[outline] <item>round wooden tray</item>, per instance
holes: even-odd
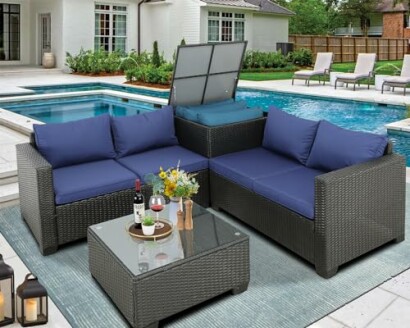
[[[168,236],[172,233],[173,229],[173,225],[170,221],[163,219],[159,219],[159,221],[163,223],[164,227],[159,229],[155,229],[154,234],[149,236],[143,234],[142,229],[143,228],[136,228],[135,223],[133,222],[128,223],[126,229],[131,236],[141,239],[146,240],[157,240],[162,239]]]

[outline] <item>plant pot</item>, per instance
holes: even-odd
[[[54,54],[52,53],[44,53],[43,56],[42,60],[42,64],[43,68],[50,69],[55,67],[55,61]]]
[[[143,234],[149,236],[154,234],[155,228],[155,224],[153,225],[148,225],[150,226],[142,224],[142,228]]]

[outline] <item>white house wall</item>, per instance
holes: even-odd
[[[142,29],[141,30],[141,49],[152,53],[152,46],[154,41],[158,41],[159,50],[164,53],[164,55],[169,61],[183,38],[189,44],[200,43],[200,6],[202,2],[198,0],[166,0],[165,2],[153,3],[151,4],[147,3],[142,5],[141,18]]]
[[[256,49],[262,51],[276,51],[276,42],[288,42],[288,18],[289,17],[258,14],[253,14],[252,35],[252,44],[247,48],[252,49]]]
[[[64,52],[61,61],[65,62],[65,52],[68,52],[72,54],[77,54],[82,47],[86,50],[94,50],[95,16],[95,3],[108,4],[117,4],[127,6],[127,43],[126,50],[129,51],[137,48],[137,1],[113,0],[96,1],[92,0],[63,0],[63,7],[64,17],[62,22],[63,26],[63,46]]]
[[[32,0],[31,3],[30,13],[31,18],[30,29],[30,46],[31,52],[30,59],[30,63],[36,65],[40,65],[41,61],[40,36],[40,14],[51,14],[51,51],[55,54],[57,66],[61,66],[62,62],[62,52],[63,46],[62,27],[63,15],[62,0]]]

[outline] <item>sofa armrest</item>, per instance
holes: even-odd
[[[262,118],[243,122],[214,127],[209,127],[177,117],[175,117],[175,122],[176,134],[181,145],[186,148],[191,150],[204,156],[210,158],[230,153],[249,149],[261,146],[263,137],[266,118]]]
[[[338,266],[392,240],[400,241],[404,238],[405,202],[405,160],[402,156],[391,154],[368,162],[359,164],[318,176],[315,182],[315,256],[316,270],[324,276],[329,275],[336,270]]]
[[[51,166],[32,145],[28,143],[16,145],[19,184],[20,202],[21,213],[39,244],[41,252],[45,255],[54,252],[57,248],[58,243],[56,222],[52,170]]]

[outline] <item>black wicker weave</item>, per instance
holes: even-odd
[[[226,211],[314,264],[317,272],[320,276],[328,278],[336,274],[339,266],[390,241],[401,242],[404,238],[405,206],[405,161],[403,157],[392,153],[392,147],[389,143],[385,155],[381,158],[318,176],[315,182],[315,220],[310,220],[235,183],[211,171],[210,175],[211,189],[211,203],[213,208]],[[256,135],[263,133],[263,125],[260,130]],[[226,149],[227,154],[232,151]],[[236,144],[235,151],[239,150]]]
[[[219,156],[228,153],[253,148],[258,146],[262,143],[263,134],[266,118],[264,118],[221,126],[215,127],[210,127],[176,117],[175,122],[176,133],[181,144],[184,147],[209,158]]]
[[[133,196],[135,192],[133,189],[124,190],[63,205],[56,205],[54,201],[54,193],[52,173],[52,167],[41,155],[31,143],[17,144],[17,155],[21,213],[38,243],[43,256],[57,251],[58,246],[86,237],[88,226],[132,213],[133,209]],[[203,207],[209,207],[209,170],[198,171],[197,179],[201,187],[198,194],[192,198]],[[150,187],[144,185],[141,190],[147,201],[152,193]]]
[[[249,250],[249,240],[247,236],[222,220],[209,213],[198,218],[194,217],[194,230],[179,231],[175,230],[172,234],[179,234],[182,241],[184,258],[178,259],[170,259],[170,263],[157,267],[147,267],[145,272],[135,268],[139,265],[138,254],[140,250],[138,244],[144,242],[137,239],[131,240],[124,228],[133,217],[124,217],[108,222],[89,227],[88,234],[89,256],[89,267],[92,275],[133,327],[158,327],[158,322],[163,319],[229,291],[233,294],[241,293],[247,289],[250,277]],[[112,239],[120,239],[122,242],[114,242],[114,248]],[[156,261],[144,259],[144,262],[154,263]],[[155,247],[150,254],[154,258],[155,251]],[[103,232],[105,228],[110,238]],[[215,229],[205,229],[211,226]]]

